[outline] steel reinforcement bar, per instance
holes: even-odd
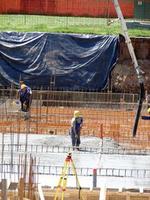
[[[150,155],[150,149],[148,149],[142,150],[144,149],[121,148],[119,145],[115,147],[110,147],[100,146],[99,148],[87,147],[81,147],[79,152],[80,154],[83,153],[106,154],[111,154],[130,155]],[[72,151],[72,147],[62,146],[48,146],[42,145],[28,144],[28,154],[37,153],[67,153],[71,151]],[[3,153],[13,151],[13,153],[20,154],[25,153],[26,145],[24,144],[3,144]],[[75,152],[78,153],[78,151]]]
[[[150,170],[144,169],[125,169],[107,168],[98,168],[96,169],[97,173],[97,176],[117,177],[139,178],[150,178]],[[34,168],[33,174],[36,175],[61,175],[62,173],[63,166],[55,166],[33,165],[33,170]],[[25,166],[21,164],[13,164],[13,165],[6,163],[3,164],[0,164],[0,173],[5,175],[8,174],[13,175],[17,174],[18,175],[23,167]],[[76,169],[78,176],[93,176],[93,168],[76,168]],[[74,175],[71,168],[69,168],[69,172],[68,174],[69,176],[73,176]]]

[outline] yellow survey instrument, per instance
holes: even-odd
[[[78,199],[80,200],[84,200],[84,199],[81,193],[81,188],[78,178],[76,170],[74,163],[72,159],[72,154],[70,153],[69,152],[65,160],[64,166],[62,170],[62,174],[61,175],[57,186],[56,191],[54,198],[54,200],[64,200],[64,194],[66,190],[68,176],[70,172],[70,168],[72,167],[72,174],[69,175],[74,175],[76,179],[76,185],[79,191],[78,195]]]

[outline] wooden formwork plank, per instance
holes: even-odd
[[[127,189],[122,192],[120,191],[119,193],[118,189],[107,189],[105,195],[106,193],[106,196],[102,194],[100,199],[99,191],[100,190],[94,190],[82,189],[82,195],[84,198],[84,200],[99,200],[105,199],[101,197],[105,197],[106,200],[150,200],[150,193],[141,193],[134,189]],[[77,200],[78,198],[78,191],[77,189],[73,189],[67,188],[67,190],[65,192],[65,200]],[[56,191],[46,188],[46,190],[43,186],[42,190],[43,198],[41,197],[40,199],[47,200],[45,199],[53,200]],[[10,192],[8,194],[8,199],[13,200],[14,200],[14,193]],[[21,200],[30,200],[32,199],[22,197],[24,198]],[[38,196],[36,192],[35,196],[38,197],[34,199],[39,199],[39,195]],[[102,187],[101,189],[100,191],[102,191]],[[16,197],[16,192],[15,195]]]
[[[2,200],[7,200],[8,196],[7,195],[7,179],[2,179],[1,186],[2,186],[1,193]]]
[[[145,193],[146,194],[142,193],[142,194],[139,192],[134,192],[137,190],[133,189],[131,189],[131,191],[133,190],[133,192],[130,192],[128,190],[124,192],[107,192],[107,196],[106,200],[150,200],[150,195]]]
[[[24,198],[24,191],[25,183],[24,178],[20,178],[19,182],[18,193],[19,200],[23,200]]]
[[[120,195],[116,194],[107,195],[109,194],[107,194],[106,200],[128,200],[126,195],[118,194]]]
[[[148,196],[140,195],[129,195],[129,200],[149,200],[149,197]]]

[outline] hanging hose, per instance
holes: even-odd
[[[140,93],[139,97],[138,108],[136,113],[135,120],[132,133],[132,136],[135,137],[137,132],[138,124],[139,121],[142,108],[142,105],[145,98],[144,80],[143,78],[142,71],[139,65],[138,64],[135,54],[130,38],[128,34],[128,32],[125,20],[124,19],[122,12],[119,5],[118,0],[113,0],[113,1],[117,15],[121,23],[123,34],[124,32],[124,35],[129,52],[136,71],[137,76],[140,88]]]
[[[138,126],[139,118],[140,120],[140,115],[143,103],[144,99],[145,99],[145,95],[144,84],[142,83],[140,83],[140,92],[138,106],[137,112],[135,118],[135,120],[133,128],[133,137],[137,136],[136,135],[137,130]]]

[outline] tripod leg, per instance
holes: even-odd
[[[67,183],[68,175],[70,161],[71,160],[67,161],[69,160],[65,161],[64,168],[62,169],[62,173],[60,178],[59,181],[57,188],[56,194],[55,195],[54,200],[58,200],[58,193],[61,188],[61,200],[64,200],[64,191],[65,193]]]
[[[84,199],[81,193],[81,188],[77,174],[75,166],[73,160],[72,162],[72,166],[73,172],[76,178],[76,182],[78,190],[79,190],[78,197],[79,200],[82,199],[80,200],[84,200]]]
[[[64,200],[64,193],[66,190],[67,182],[68,178],[68,174],[70,161],[66,161],[66,169],[64,178],[62,182],[62,193],[61,200]]]
[[[65,160],[64,166],[62,170],[62,171],[57,187],[56,192],[54,198],[54,200],[57,200],[58,199],[58,195],[59,191],[61,188],[63,183],[64,177],[66,173],[67,167],[67,163]]]

